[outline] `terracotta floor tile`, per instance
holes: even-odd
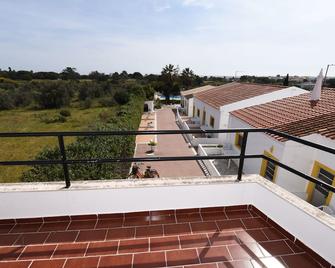
[[[150,238],[150,251],[157,251],[166,250],[179,249],[180,247],[179,240],[177,236],[172,236],[168,237]]]
[[[139,252],[147,252],[149,249],[149,240],[147,239],[133,239],[131,240],[121,240],[119,246],[118,250],[118,254],[132,253]]]
[[[178,250],[168,251],[166,252],[167,264],[169,266],[184,265],[191,264],[195,264],[199,263],[199,260],[197,252],[195,249],[187,249],[185,250]]]
[[[56,247],[56,245],[47,245],[39,246],[41,245],[38,245],[34,246],[27,246],[24,250],[20,256],[20,260],[28,260],[45,259],[49,259],[52,255]]]
[[[193,234],[195,235],[190,235],[180,236],[180,243],[182,248],[192,248],[201,247],[205,247],[210,245],[210,243],[208,239],[206,234]]]
[[[226,215],[223,211],[221,212],[202,212],[201,215],[203,220],[206,221],[223,220],[227,219]]]
[[[297,245],[295,244],[291,241],[287,239],[286,241],[285,239],[286,244],[288,244],[288,246],[294,251],[292,252],[299,253],[304,253],[305,251]]]
[[[152,252],[150,253],[143,253],[135,254],[134,257],[133,264],[133,268],[147,268],[162,267],[166,267],[165,254],[164,252]]]
[[[170,215],[151,215],[151,224],[167,224],[176,223],[176,218],[174,214]]]
[[[76,240],[76,242],[96,241],[104,241],[107,233],[107,230],[100,229],[102,230],[88,230],[80,231],[78,236]]]
[[[266,258],[261,258],[253,260],[250,261],[253,263],[254,267],[265,267],[282,268],[286,267],[285,262],[280,258],[282,257],[264,257]]]
[[[46,222],[48,223],[44,223],[39,230],[39,232],[56,231],[65,231],[67,228],[69,224],[69,222]]]
[[[201,263],[207,263],[214,262],[227,261],[232,260],[226,246],[220,246],[216,247],[212,247],[198,248],[198,253]]]
[[[96,221],[98,216],[99,215],[94,214],[90,214],[88,215],[71,215],[70,217],[72,222],[73,221]]]
[[[96,230],[97,229],[111,228],[122,227],[123,223],[123,218],[119,218],[117,219],[104,219],[98,220],[98,222],[96,226]]]
[[[29,223],[25,224],[21,223],[20,224],[16,224],[12,230],[11,229],[10,233],[22,233],[33,232],[37,232],[42,224],[40,223]]]
[[[176,215],[177,221],[178,223],[189,222],[195,222],[202,221],[202,219],[200,213],[191,213],[187,214],[178,214]]]
[[[268,239],[266,235],[261,231],[263,230],[255,229],[251,229],[253,230],[248,230],[236,231],[236,235],[242,243],[248,243],[264,241],[268,241]]]
[[[240,219],[253,217],[249,211],[247,210],[235,210],[231,211],[226,211],[226,214],[229,219]]]
[[[150,226],[136,227],[136,233],[135,231],[136,237],[136,238],[145,237],[152,237],[163,236],[163,226],[161,225],[157,225],[153,226]]]
[[[120,228],[110,229],[108,230],[106,239],[109,240],[126,239],[130,238],[134,238],[135,236],[135,228],[131,227],[132,228]]]
[[[138,226],[149,225],[150,223],[150,216],[141,216],[143,217],[126,218],[124,222],[124,226]]]
[[[210,241],[211,245],[215,246],[222,245],[230,245],[239,244],[240,241],[239,240],[234,232],[217,232],[213,233],[209,233],[207,234]]]
[[[121,255],[111,256],[101,257],[100,262],[98,268],[132,268],[132,254],[129,254],[125,255]]]
[[[59,243],[74,242],[76,238],[78,235],[79,231],[66,231],[62,232],[52,232],[49,236],[46,241],[46,243]]]
[[[70,243],[66,244],[59,244],[56,249],[52,257],[53,258],[57,258],[76,257],[83,257],[85,254],[88,244],[89,243],[79,243],[71,244],[73,243]]]
[[[150,216],[150,211],[140,211],[136,212],[129,212],[124,214],[125,218],[125,219],[141,217],[148,218],[146,217]]]
[[[150,216],[154,216],[169,215],[175,215],[175,210],[171,210],[173,209],[169,210],[164,210],[152,211],[150,212]]]
[[[200,213],[200,208],[187,208],[183,209],[178,209],[175,211],[176,215],[183,214],[199,213]]]
[[[12,228],[13,230],[14,224],[1,224],[0,227],[0,234],[5,234],[9,233]]]
[[[14,260],[18,258],[22,251],[23,251],[24,247],[20,246],[14,246],[12,247],[0,247],[0,261]]]
[[[65,259],[59,259],[55,260],[41,260],[33,261],[32,265],[28,268],[62,268],[65,262]]]
[[[18,234],[1,234],[0,237],[0,246],[9,246],[13,245],[15,241],[19,238],[20,235]]]
[[[264,254],[264,256],[275,256],[294,253],[290,247],[282,240],[277,240],[279,241],[272,241],[264,242],[260,242],[259,245],[262,250]]]
[[[194,222],[196,223],[191,223],[191,228],[193,233],[213,232],[218,231],[219,230],[215,222]]]
[[[97,268],[99,259],[98,257],[88,257],[86,258],[81,258],[67,259],[65,264],[64,267],[65,268]]]
[[[258,247],[256,243],[249,243],[251,244],[235,245],[231,245],[227,246],[229,251],[232,256],[232,257],[234,260],[238,260],[249,259],[249,260],[256,259],[262,257],[264,257],[264,255],[260,248]]]
[[[284,235],[276,229],[274,228],[265,228],[261,230],[263,231],[262,232],[266,235],[269,240],[275,240],[286,239],[286,236]]]
[[[264,219],[260,218],[244,218],[246,219],[242,219],[243,224],[244,224],[247,229],[261,228],[270,227],[269,223],[267,223]]]
[[[124,219],[124,213],[106,213],[104,214],[98,214],[98,218],[99,220],[108,219]]]
[[[291,255],[283,256],[281,257],[287,265],[291,268],[303,268],[301,267],[308,268],[313,268],[322,267],[312,259],[309,255],[305,254],[298,254],[296,255]]]
[[[30,245],[39,244],[43,244],[49,235],[49,233],[25,233],[24,235],[23,233],[15,243],[15,245]]]
[[[217,221],[217,224],[220,230],[223,231],[234,231],[243,230],[244,228],[244,226],[241,221],[242,220],[236,219],[232,220],[229,220]]]
[[[18,224],[24,223],[22,224],[29,223],[41,223],[43,222],[43,218],[41,217],[37,217],[35,218],[20,218],[16,219],[16,223],[20,223]]]
[[[191,233],[190,225],[187,223],[183,223],[181,224],[171,224],[165,225],[163,226],[164,230],[164,234],[167,235],[178,235]]]
[[[258,268],[258,266],[253,266],[252,262],[248,260],[245,260],[241,261],[233,261],[218,263],[218,264],[217,268],[256,268],[256,267]],[[273,267],[267,267],[270,268],[275,268]],[[282,268],[284,268],[283,266]]]
[[[224,207],[206,207],[204,208],[200,208],[200,212],[202,213],[213,212],[224,212]]]
[[[236,206],[231,206],[225,207],[225,211],[228,212],[226,211],[240,210],[244,210],[248,209],[248,205],[234,205]]]
[[[94,242],[89,244],[86,254],[86,256],[103,255],[109,255],[116,254],[117,252],[119,242],[117,241],[108,241],[106,242]]]
[[[32,261],[21,261],[11,262],[13,261],[7,262],[1,262],[0,260],[0,268],[28,268],[30,266],[31,262]]]
[[[90,229],[94,229],[97,221],[95,220],[89,220],[85,221],[84,220],[80,221],[71,221],[70,226],[69,224],[68,230],[81,230]]]
[[[54,216],[50,217],[46,217],[44,218],[44,222],[67,222],[69,223],[71,219],[70,216]]]
[[[213,263],[208,263],[206,264],[189,265],[183,267],[187,268],[217,268],[217,265]]]

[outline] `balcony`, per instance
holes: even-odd
[[[0,186],[0,267],[20,267],[24,268],[51,267],[203,267],[332,267],[335,263],[334,247],[335,243],[335,218],[323,212],[291,193],[257,175],[242,174],[244,158],[267,157],[258,155],[244,155],[249,131],[272,131],[238,129],[236,130],[215,130],[223,132],[231,131],[244,132],[240,155],[223,155],[174,157],[155,157],[120,159],[66,159],[66,147],[61,150],[64,154],[61,160],[39,161],[39,165],[63,164],[67,189],[62,182],[5,184]],[[87,181],[70,182],[66,166],[76,163],[82,164],[143,161],[178,161],[238,158],[239,160],[238,176],[149,179],[141,180],[136,179]],[[68,135],[147,135],[149,131],[137,132],[75,133],[43,133],[58,137],[62,149],[62,137]],[[34,165],[35,161],[2,161],[0,165]],[[334,188],[306,175],[300,174],[304,179],[311,180],[333,192]],[[180,134],[184,131],[153,131],[149,134]],[[300,141],[307,145],[330,151],[331,149],[305,141]],[[296,170],[277,162],[282,167],[299,174]],[[31,132],[31,136],[41,135]],[[25,135],[17,133],[13,136]]]

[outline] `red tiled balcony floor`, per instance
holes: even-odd
[[[244,206],[160,211],[102,215],[95,215],[30,219],[0,220],[0,268],[37,268],[41,267],[56,268],[69,268],[76,267],[101,268],[114,267],[118,268],[183,267],[196,267],[200,268],[221,267],[328,267],[332,266],[301,243],[254,207]]]

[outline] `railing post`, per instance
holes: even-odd
[[[61,135],[58,136],[59,148],[61,153],[62,159],[62,161],[66,161],[66,154],[64,142],[64,137]],[[64,177],[66,185],[66,188],[69,188],[71,185],[69,175],[68,164],[63,162],[63,167]]]
[[[238,172],[237,181],[241,181],[243,171],[245,155],[247,140],[248,136],[248,132],[246,131],[244,131],[243,134],[243,136],[241,148],[239,161]]]

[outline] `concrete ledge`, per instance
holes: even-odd
[[[95,214],[173,209],[241,205],[252,204],[266,215],[331,263],[335,263],[335,256],[333,252],[335,245],[335,218],[319,210],[293,194],[257,175],[244,175],[242,182],[236,182],[236,176],[224,177],[171,178],[161,179],[139,180],[97,181],[74,182],[71,189],[62,189],[64,183],[35,183],[2,185],[0,189],[0,219],[41,217],[69,215]]]

